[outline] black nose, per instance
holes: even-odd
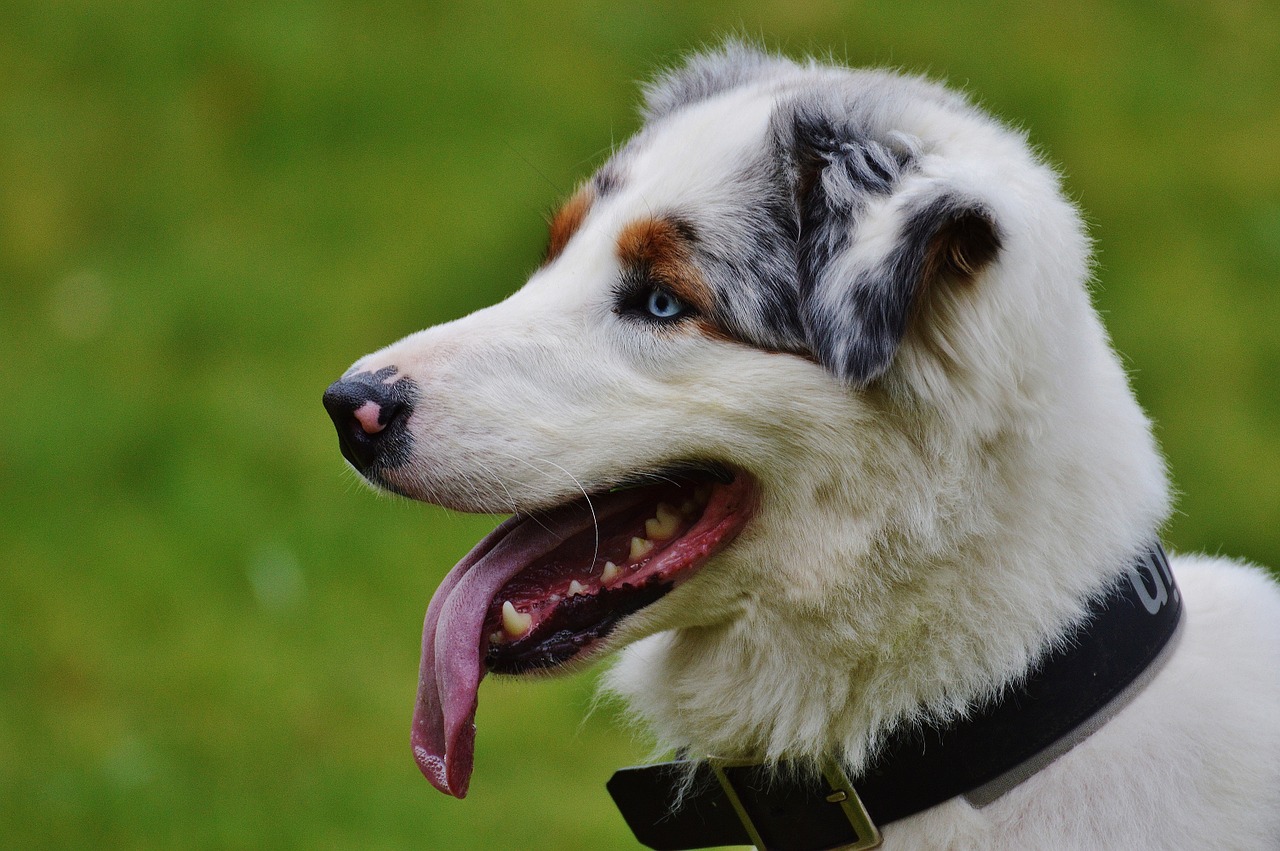
[[[400,463],[408,453],[408,437],[404,426],[412,411],[413,384],[405,378],[390,383],[384,379],[394,373],[390,368],[374,373],[365,372],[345,377],[331,385],[324,394],[323,403],[336,427],[342,454],[358,471],[365,472],[376,463],[388,466]]]

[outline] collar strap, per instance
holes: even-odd
[[[996,702],[950,725],[927,725],[894,735],[863,774],[849,779],[836,761],[814,770],[787,763],[756,764],[715,760],[685,760],[617,770],[606,787],[641,844],[663,851],[753,844],[764,851],[822,851],[826,849],[873,848],[881,843],[877,826],[891,823],[963,794],[978,807],[989,803],[1048,764],[1102,725],[1140,691],[1167,656],[1182,615],[1182,601],[1163,550],[1157,541],[1131,564],[1108,594],[1091,604],[1088,620],[1037,664],[1023,683],[1007,689]]]

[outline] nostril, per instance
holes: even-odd
[[[354,411],[354,417],[366,434],[372,435],[382,432],[386,426],[381,422],[382,406],[370,399]]]
[[[394,424],[397,419],[407,408],[404,404],[396,400],[388,400],[380,402],[371,399],[366,401],[352,412],[352,416],[366,435],[373,436],[381,433]]]

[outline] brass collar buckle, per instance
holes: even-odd
[[[820,851],[861,851],[878,847],[883,843],[880,832],[872,820],[848,777],[835,759],[828,759],[821,767],[822,778],[826,781],[825,801],[834,806],[838,806],[851,827],[856,838],[853,842],[830,847]],[[778,846],[770,846],[752,817],[733,778],[734,770],[758,765],[748,760],[730,760],[708,756],[708,763],[751,841],[759,851],[771,851]]]

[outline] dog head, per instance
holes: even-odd
[[[717,628],[745,620],[824,612],[889,580],[890,551],[928,558],[957,548],[992,520],[981,490],[999,475],[975,448],[1038,432],[1090,392],[1128,393],[1083,292],[1088,250],[1077,215],[1026,143],[954,94],[917,78],[793,63],[733,45],[661,78],[647,92],[644,127],[571,197],[554,219],[544,265],[510,298],[462,319],[423,331],[361,359],[325,395],[346,457],[367,480],[399,494],[465,511],[515,514],[445,579],[428,613],[414,743],[424,772],[445,792],[465,793],[476,685],[483,673],[555,670],[661,630]]]

